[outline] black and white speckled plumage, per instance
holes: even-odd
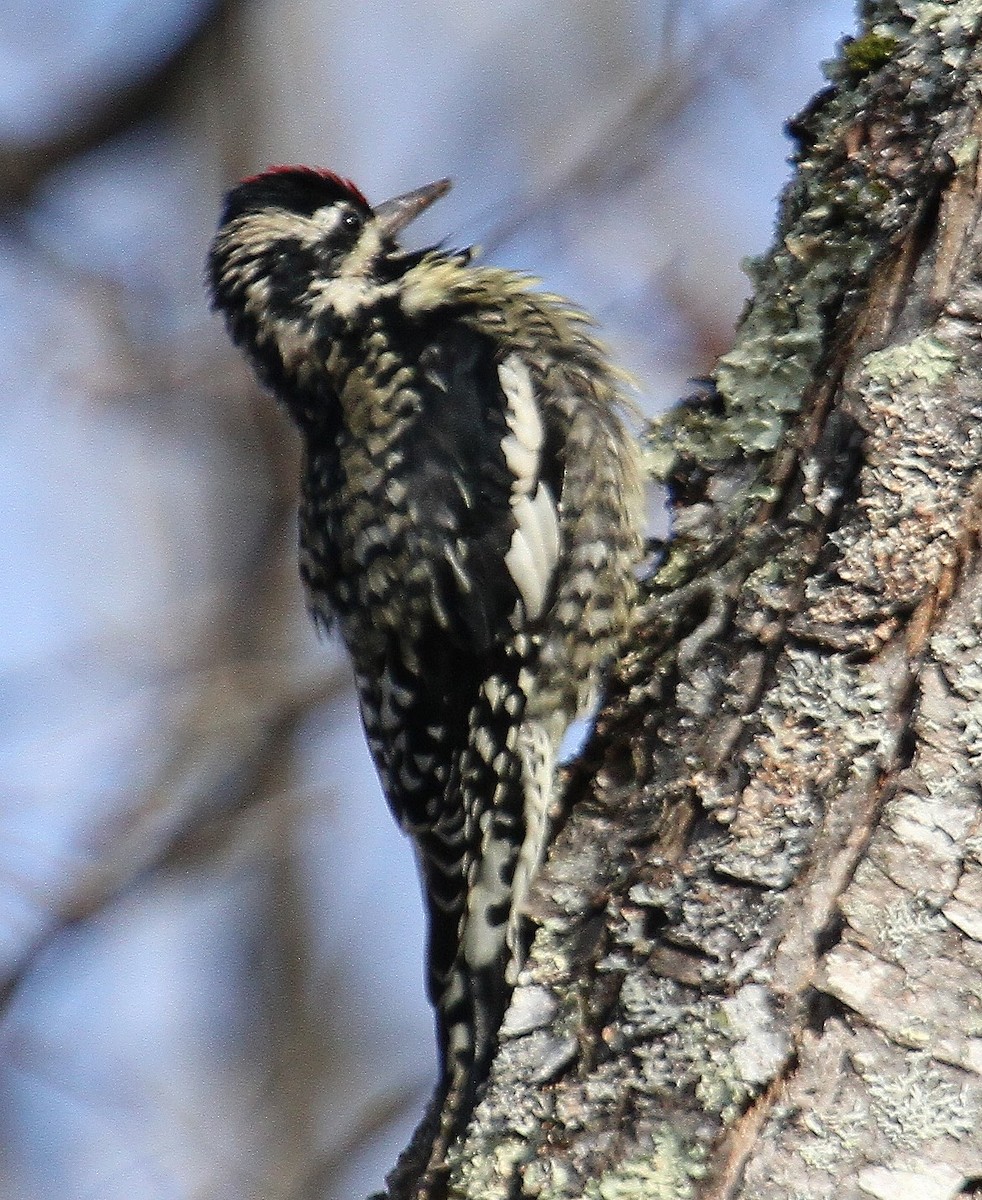
[[[430,913],[430,991],[438,1016],[446,1101],[437,1154],[459,1130],[489,1064],[518,961],[520,909],[545,847],[555,754],[567,725],[588,706],[628,624],[641,541],[641,485],[637,451],[617,418],[621,385],[583,315],[561,298],[536,292],[523,275],[472,264],[467,253],[401,251],[394,234],[448,185],[438,184],[372,209],[354,186],[327,172],[291,167],[256,176],[231,191],[209,260],[213,299],[264,383],[284,402],[302,433],[301,571],[312,612],[323,623],[337,622],[354,663],[367,737],[393,812],[414,840]]]

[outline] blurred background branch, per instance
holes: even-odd
[[[488,4],[429,0],[410,6],[281,0],[48,3],[13,0],[0,16],[0,368],[4,377],[0,485],[5,586],[0,591],[0,1200],[352,1197],[375,1189],[421,1111],[434,1074],[431,1020],[422,989],[422,925],[411,853],[392,825],[366,757],[343,660],[332,641],[318,642],[306,620],[295,562],[296,441],[285,419],[255,389],[204,302],[202,264],[224,187],[267,162],[312,161],[344,172],[377,199],[449,173],[457,187],[421,224],[420,238],[482,243],[496,262],[528,270],[598,314],[619,358],[638,375],[649,412],[672,402],[724,347],[747,290],[738,262],[769,242],[774,199],[786,174],[782,122],[821,84],[817,64],[854,23],[850,5],[635,0]]]

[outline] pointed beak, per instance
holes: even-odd
[[[423,211],[450,189],[452,182],[448,179],[442,179],[376,205],[373,212],[384,235],[394,237]]]

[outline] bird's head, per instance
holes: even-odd
[[[291,301],[331,307],[341,312],[363,300],[369,287],[385,282],[397,271],[402,254],[396,237],[419,214],[449,189],[451,181],[443,179],[372,207],[357,186],[332,172],[306,167],[276,167],[242,181],[229,192],[210,257],[210,281],[216,306],[227,310],[236,303],[255,308],[270,302],[285,309]]]

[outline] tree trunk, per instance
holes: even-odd
[[[799,147],[773,250],[750,268],[756,291],[711,389],[679,406],[653,433],[651,463],[672,490],[674,537],[652,579],[635,645],[617,673],[595,737],[567,781],[568,817],[555,842],[535,900],[536,939],[483,1101],[452,1161],[450,1195],[477,1200],[523,1197],[580,1200],[864,1197],[938,1199],[982,1194],[982,564],[980,555],[982,432],[980,150],[978,2],[867,4],[863,32],[828,70],[833,83],[790,128]]]

